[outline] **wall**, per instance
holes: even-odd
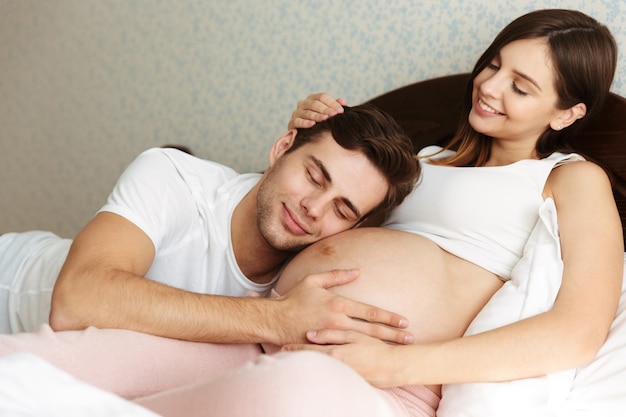
[[[64,0],[48,1],[0,0],[0,228],[0,232],[40,229],[50,230],[71,238],[99,209],[123,169],[143,149],[168,143],[187,144],[201,157],[213,159],[244,171],[263,170],[269,145],[283,132],[297,100],[312,92],[327,91],[356,103],[417,80],[470,70],[475,60],[497,32],[514,17],[534,9],[552,7],[578,8],[610,26],[623,52],[626,47],[626,1],[510,1],[343,0],[263,0],[189,0],[185,1],[125,0],[98,1]],[[622,53],[614,90],[626,96],[626,64]]]

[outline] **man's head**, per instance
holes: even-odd
[[[387,210],[398,205],[413,188],[418,174],[418,167],[410,140],[391,117],[369,105],[346,107],[344,113],[335,116],[308,129],[291,130],[276,141],[270,153],[270,166],[261,181],[257,201],[259,230],[272,247],[282,250],[299,250],[315,241],[355,226],[376,210]]]

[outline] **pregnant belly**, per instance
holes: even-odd
[[[502,283],[496,275],[446,252],[426,238],[411,233],[379,228],[364,228],[352,230],[330,237],[310,246],[295,257],[287,266],[277,283],[276,291],[283,295],[307,274],[336,269],[360,268],[360,277],[348,284],[331,288],[333,292],[404,315],[409,321],[409,331],[414,335],[417,343],[435,342],[461,336],[471,321]]]

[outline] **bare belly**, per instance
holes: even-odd
[[[352,230],[327,238],[307,248],[290,261],[277,283],[276,289],[279,294],[284,294],[307,274],[337,269],[360,268],[360,276],[349,284],[331,288],[333,292],[401,314],[409,320],[408,330],[414,335],[417,343],[435,342],[462,336],[471,321],[502,284],[501,280],[494,274],[446,252],[426,238],[410,233],[381,228],[364,228]]]

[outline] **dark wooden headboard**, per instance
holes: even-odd
[[[425,146],[433,144],[444,145],[454,133],[459,120],[464,92],[470,75],[465,73],[422,81],[388,92],[369,101],[395,118],[413,140],[416,152]],[[611,174],[615,199],[617,204],[626,242],[626,99],[613,93],[608,98],[603,110],[594,119],[589,121],[584,131],[571,141],[575,150],[580,152],[604,167]]]

